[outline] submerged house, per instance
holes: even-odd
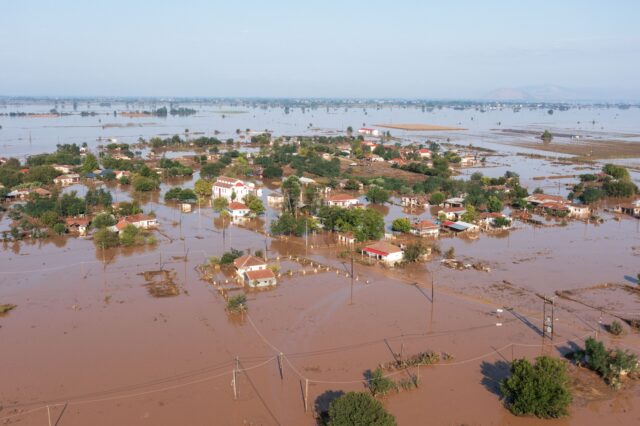
[[[248,215],[250,211],[249,207],[244,204],[239,202],[234,201],[230,203],[226,209],[230,214],[233,219],[237,218],[244,217]]]
[[[236,269],[236,273],[245,283],[251,287],[263,287],[272,286],[277,284],[276,276],[272,270],[267,268],[267,263],[262,259],[252,255],[244,255],[234,260],[234,266]]]
[[[363,255],[375,260],[380,261],[388,265],[393,265],[402,261],[404,252],[401,248],[392,244],[382,241],[380,241],[364,247],[362,250]]]
[[[261,288],[265,287],[274,286],[278,283],[274,272],[270,269],[263,269],[261,270],[248,271],[244,274],[245,276],[245,281],[250,287],[257,288]]]
[[[347,194],[336,194],[331,196],[327,197],[326,201],[328,206],[333,207],[337,207],[348,208],[359,205],[359,199]]]
[[[437,238],[439,235],[440,226],[428,220],[422,220],[422,221],[412,224],[410,232],[415,235],[422,237],[426,237]]]
[[[88,218],[66,218],[65,221],[66,230],[71,233],[76,233],[82,236],[86,235],[87,230],[91,222]]]
[[[53,179],[54,184],[58,185],[65,186],[71,185],[79,182],[80,178],[80,174],[71,173],[73,174],[65,174],[57,177]]]
[[[444,221],[441,226],[446,229],[455,233],[477,232],[480,229],[478,225],[473,224],[461,221],[451,222],[453,221]]]
[[[438,211],[438,217],[443,217],[447,220],[452,221],[457,220],[466,213],[466,207],[448,207]]]

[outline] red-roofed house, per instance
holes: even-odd
[[[552,203],[567,204],[570,202],[564,198],[560,196],[544,194],[533,194],[526,198],[526,201],[534,205],[538,205],[546,203]]]
[[[430,150],[426,148],[421,148],[423,149],[419,149],[418,153],[421,159],[425,159],[426,158],[428,159],[432,157],[432,154]]]
[[[245,255],[235,259],[233,263],[235,268],[238,275],[242,276],[245,272],[250,271],[262,270],[267,268],[266,262],[262,259],[252,255]]]
[[[412,224],[411,231],[412,234],[423,237],[428,237],[437,238],[439,235],[439,225],[436,224],[428,220],[422,220],[422,221]]]
[[[222,197],[230,201],[234,200],[242,200],[249,194],[259,197],[262,195],[262,190],[253,183],[243,181],[238,179],[220,176],[212,186],[212,197],[217,198]]]
[[[399,247],[383,241],[380,241],[362,248],[362,254],[374,259],[381,261],[389,265],[393,265],[403,260],[403,250]]]
[[[349,208],[358,204],[359,204],[358,198],[352,196],[347,194],[337,194],[327,197],[326,201],[328,206],[332,207],[336,207]]]
[[[245,281],[250,287],[259,288],[277,285],[277,280],[274,272],[270,269],[262,269],[260,270],[256,270],[248,271],[244,274],[245,278]]]
[[[232,218],[236,218],[243,217],[250,213],[250,209],[245,204],[238,202],[234,201],[230,203],[226,209],[230,214]]]
[[[91,221],[87,218],[65,218],[65,223],[67,231],[77,233],[81,236],[84,236]]]

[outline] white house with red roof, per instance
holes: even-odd
[[[120,233],[129,225],[132,225],[138,228],[143,229],[153,229],[158,226],[158,222],[156,218],[145,214],[140,213],[122,218],[114,225],[108,228],[112,231]]]
[[[236,269],[236,273],[241,276],[248,271],[252,271],[266,269],[267,265],[264,259],[259,258],[255,256],[249,254],[236,258],[233,262],[234,266]]]
[[[359,204],[358,198],[348,194],[335,194],[326,198],[326,202],[328,206],[332,207],[336,207],[349,208],[355,206]]]
[[[267,268],[266,262],[262,259],[252,255],[244,255],[234,260],[234,265],[237,274],[248,286],[257,288],[262,287],[272,286],[277,284],[276,276],[272,270]]]
[[[432,157],[432,153],[429,149],[425,148],[422,148],[418,150],[418,155],[419,155],[421,159],[429,159]]]
[[[262,196],[262,189],[258,187],[252,182],[245,182],[238,179],[221,176],[212,184],[212,197],[217,198],[221,197],[230,201],[234,200],[243,200],[248,195],[254,195],[258,197]]]
[[[249,214],[250,210],[248,206],[242,203],[234,201],[232,201],[228,206],[226,209],[230,214],[233,218],[245,217],[245,216]]]
[[[402,261],[403,259],[403,250],[399,247],[384,241],[378,241],[378,242],[365,246],[362,250],[362,255],[383,262],[388,265],[393,265]]]

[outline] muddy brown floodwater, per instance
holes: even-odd
[[[228,248],[264,249],[266,238],[247,227],[230,225],[222,236],[210,209],[179,216],[174,207],[152,204],[162,225],[158,246],[97,252],[90,241],[71,238],[39,244],[9,244],[3,249],[0,274],[1,302],[18,305],[0,320],[2,341],[1,417],[6,424],[41,425],[48,421],[48,411],[59,425],[174,424],[314,424],[313,411],[324,409],[334,393],[364,389],[364,372],[395,358],[428,350],[449,353],[454,359],[396,374],[396,380],[420,374],[420,388],[385,397],[384,403],[402,424],[537,424],[541,421],[511,416],[498,399],[497,384],[505,375],[512,357],[533,357],[542,353],[561,354],[595,333],[601,313],[563,300],[558,302],[556,335],[553,344],[543,344],[540,334],[541,306],[534,292],[552,293],[556,289],[578,289],[609,279],[624,280],[624,274],[638,264],[638,230],[634,220],[608,221],[599,226],[573,223],[566,227],[531,228],[526,225],[503,236],[482,235],[477,241],[441,238],[441,248],[455,247],[459,259],[487,261],[492,272],[449,270],[436,261],[396,271],[356,264],[352,304],[348,262],[338,259],[339,247],[328,246],[321,236],[311,238],[306,249],[309,259],[331,268],[282,278],[274,290],[248,292],[248,313],[231,318],[224,310],[225,303],[212,284],[202,280],[195,267]],[[572,405],[570,418],[544,423],[559,424],[635,424],[639,417],[637,386],[629,385],[621,392]],[[295,269],[295,256],[305,253],[304,239],[267,240],[269,257],[284,270]],[[162,263],[179,295],[153,298],[148,289],[144,271],[158,271]],[[640,347],[638,336],[629,331],[623,341],[630,347]],[[240,371],[236,378],[237,400],[230,385],[236,365]],[[433,271],[436,291],[432,302],[429,271]],[[515,307],[514,313],[494,313],[501,306]],[[304,410],[304,390],[308,383],[308,411]]]

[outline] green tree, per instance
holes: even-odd
[[[91,224],[94,228],[98,229],[107,227],[115,225],[117,222],[114,216],[109,213],[105,212],[99,214],[94,217]]]
[[[553,138],[553,136],[549,130],[545,130],[541,136],[541,139],[544,141],[542,142],[549,143]]]
[[[602,169],[603,172],[608,175],[613,177],[614,179],[623,180],[628,180],[630,177],[628,170],[625,167],[612,164],[605,164]]]
[[[261,215],[265,212],[265,208],[261,199],[253,195],[250,194],[246,196],[244,201],[247,206],[253,213],[257,215]]]
[[[501,212],[503,208],[503,204],[501,200],[496,196],[492,195],[488,197],[487,202],[487,208],[489,212]]]
[[[405,262],[416,262],[429,251],[426,246],[420,242],[415,242],[417,243],[412,243],[408,244],[404,250],[403,257]]]
[[[511,376],[501,381],[500,388],[511,412],[519,416],[531,414],[541,418],[556,418],[568,414],[567,408],[572,400],[565,363],[561,360],[545,356],[537,358],[534,366],[526,359],[519,359],[514,361],[511,366]]]
[[[366,196],[368,200],[372,203],[377,204],[383,204],[389,201],[390,195],[388,191],[378,186],[371,186],[367,192]]]
[[[470,223],[476,220],[477,216],[477,212],[474,206],[470,204],[466,204],[466,211],[461,217],[462,221]]]
[[[82,164],[81,169],[82,172],[87,173],[93,172],[94,170],[99,169],[99,165],[98,160],[94,154],[88,153],[85,157]]]
[[[129,223],[123,230],[120,238],[120,242],[125,246],[131,246],[137,243],[137,238],[139,233],[139,229],[135,226]]]
[[[445,195],[443,193],[439,192],[435,192],[430,196],[429,203],[432,205],[439,205],[443,203],[445,199]]]
[[[212,184],[208,180],[204,179],[201,178],[196,181],[194,185],[195,192],[200,196],[203,197],[211,196],[212,194]]]
[[[297,209],[298,201],[300,196],[301,190],[299,179],[297,176],[290,176],[283,181],[281,190],[284,197],[284,205],[285,209],[293,213],[295,213]]]
[[[213,200],[213,207],[214,211],[218,212],[218,213],[223,211],[227,208],[229,203],[227,199],[223,197],[218,197]]]
[[[381,403],[370,395],[363,392],[349,392],[339,397],[332,401],[329,407],[329,417],[328,426],[353,426],[357,425],[378,426],[396,426],[395,418],[387,412]]]
[[[398,232],[406,233],[410,232],[411,228],[411,223],[409,219],[407,218],[398,218],[392,221],[392,230]]]
[[[119,245],[119,240],[117,232],[112,232],[106,228],[102,228],[94,233],[93,241],[96,247],[101,248],[110,248],[115,247]]]
[[[137,175],[133,178],[132,182],[134,190],[140,192],[147,192],[157,190],[159,187],[159,183],[155,179],[141,175]]]

